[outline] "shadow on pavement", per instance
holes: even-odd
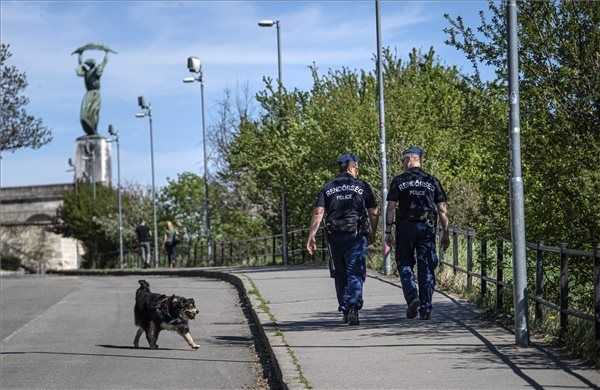
[[[57,352],[40,351],[6,351],[0,353],[0,356],[40,355],[74,356],[89,356],[108,357],[123,358],[146,359],[168,360],[177,361],[193,361],[214,362],[237,363],[255,363],[251,360],[236,360],[216,359],[194,358],[179,358],[173,357],[153,356],[131,355],[108,354],[96,353]],[[133,347],[123,346],[97,345],[101,347],[121,349],[134,349]],[[177,350],[180,351],[195,352],[191,350]],[[159,348],[158,351],[163,350],[170,350],[168,349]],[[149,349],[147,348],[139,348],[142,349]]]
[[[356,337],[344,345],[288,345],[293,348],[381,348],[424,347],[422,354],[451,354],[453,358],[453,368],[468,370],[490,370],[508,367],[533,388],[540,389],[554,386],[543,386],[525,372],[531,370],[561,370],[581,382],[584,387],[598,389],[598,385],[573,370],[595,370],[579,361],[565,361],[541,345],[532,343],[531,348],[519,348],[514,345],[512,334],[494,322],[487,320],[467,303],[463,303],[442,292],[438,292],[448,299],[434,303],[432,320],[406,319],[406,304],[387,304],[377,307],[360,310],[360,326],[351,327],[343,323],[341,314],[336,311],[309,313],[306,319],[265,324],[265,326],[284,332],[352,332]],[[455,343],[456,338],[470,338],[472,342]],[[381,343],[382,339],[393,341],[392,343]],[[368,340],[377,340],[369,345]],[[425,342],[419,343],[419,338]],[[399,302],[404,299],[398,297]],[[277,277],[268,279],[281,279]]]

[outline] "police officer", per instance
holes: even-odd
[[[404,151],[402,158],[404,172],[393,179],[387,196],[386,235],[386,241],[391,246],[394,240],[392,234],[392,226],[396,224],[396,261],[405,299],[407,303],[407,318],[415,318],[418,310],[421,319],[430,320],[432,307],[432,295],[435,284],[435,276],[434,271],[438,263],[435,246],[436,228],[438,220],[442,228],[441,241],[443,250],[447,249],[449,243],[448,234],[447,195],[438,179],[422,170],[421,165],[424,152],[421,148],[414,146]],[[414,271],[415,262],[418,270],[418,290],[415,282]]]
[[[338,311],[343,313],[344,321],[352,325],[359,325],[358,312],[363,304],[362,294],[366,273],[367,240],[373,234],[371,226],[377,226],[378,216],[378,210],[371,187],[364,181],[357,179],[359,159],[353,154],[344,154],[337,159],[340,169],[339,174],[331,181],[325,185],[317,197],[314,209],[306,248],[311,255],[316,251],[316,241],[315,237],[324,214],[328,242],[335,269],[334,273],[336,293],[338,302]]]

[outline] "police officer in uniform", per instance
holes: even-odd
[[[435,242],[438,219],[442,229],[441,238],[442,250],[447,249],[449,243],[448,234],[447,195],[438,179],[422,170],[421,165],[424,152],[420,147],[412,146],[403,153],[403,166],[405,171],[393,179],[387,197],[386,240],[391,247],[394,240],[392,233],[392,226],[396,225],[395,239],[396,243],[396,261],[405,299],[407,303],[407,318],[415,318],[418,312],[421,319],[429,320],[431,318],[433,290],[435,286],[435,276],[434,271],[438,263]],[[415,282],[414,271],[415,262],[418,270],[418,290]]]
[[[344,314],[344,321],[351,325],[359,325],[358,312],[363,304],[362,294],[366,273],[367,240],[372,238],[373,230],[371,226],[377,227],[378,211],[372,190],[368,183],[358,179],[358,158],[351,154],[343,154],[337,161],[340,167],[340,172],[334,179],[326,184],[317,197],[313,213],[308,239],[306,246],[308,252],[312,255],[316,249],[316,241],[315,237],[322,219],[325,215],[325,226],[330,251],[333,259],[335,284],[338,303],[338,310]]]

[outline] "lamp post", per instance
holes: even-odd
[[[282,256],[284,265],[288,264],[287,225],[287,189],[284,182],[283,186],[281,204],[281,212],[282,216],[281,220],[282,226]],[[278,69],[278,89],[280,104],[280,108],[281,110],[282,78],[281,42],[280,33],[280,20],[262,20],[258,22],[258,26],[263,27],[271,27],[276,26],[277,38]],[[280,122],[281,124],[281,117]]]
[[[377,70],[378,92],[378,98],[379,102],[378,109],[379,119],[380,141],[382,188],[382,206],[381,215],[383,215],[382,221],[384,230],[386,229],[387,217],[387,205],[386,201],[387,195],[387,165],[386,142],[385,121],[384,98],[384,86],[382,60],[381,23],[381,9],[380,0],[375,0],[376,12],[376,33],[377,55]],[[384,273],[388,276],[391,272],[390,255],[390,251],[386,250],[387,244],[385,240],[385,234],[382,234],[382,251],[384,262]]]
[[[515,334],[516,342],[519,346],[527,347],[529,343],[528,324],[528,309],[525,228],[524,209],[524,195],[521,165],[520,136],[519,90],[518,69],[518,34],[517,7],[516,0],[507,1],[508,32],[509,101],[510,109],[511,180],[510,184],[511,200],[511,227],[513,262],[513,277],[514,283],[513,294],[515,314]]]
[[[156,200],[155,179],[154,156],[153,137],[152,114],[151,105],[145,101],[144,96],[138,96],[138,104],[141,110],[141,112],[136,113],[135,117],[139,118],[148,117],[149,119],[150,144],[151,150],[151,160],[152,182],[152,194],[154,239],[154,259],[155,267],[158,267],[158,255],[159,251],[158,246],[158,232],[157,223]]]
[[[118,203],[118,219],[119,241],[119,248],[120,268],[123,268],[123,232],[122,209],[122,196],[121,185],[120,162],[120,150],[119,135],[117,129],[116,131],[112,125],[113,124],[109,124],[108,131],[110,135],[114,137],[110,142],[115,142],[117,147],[117,181]]]
[[[203,160],[204,170],[203,174],[204,190],[204,226],[207,237],[208,258],[211,259],[213,254],[212,251],[212,238],[210,224],[209,194],[208,179],[208,169],[207,162],[206,141],[205,116],[204,93],[204,87],[202,66],[199,58],[193,56],[188,58],[187,63],[188,70],[197,76],[190,76],[183,79],[184,84],[185,83],[199,82],[201,91],[202,130]]]

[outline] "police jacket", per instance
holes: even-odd
[[[423,221],[431,218],[435,222],[437,218],[433,219],[437,214],[437,204],[443,202],[447,202],[447,196],[439,180],[435,177],[425,172],[420,168],[411,168],[407,170],[393,179],[387,196],[387,200],[397,202],[396,221]]]
[[[361,224],[368,224],[367,209],[376,208],[376,204],[372,190],[368,183],[358,179],[346,172],[339,174],[331,181],[326,184],[318,195],[315,203],[315,207],[325,207],[325,225],[329,233],[336,232],[356,232],[361,230]]]

